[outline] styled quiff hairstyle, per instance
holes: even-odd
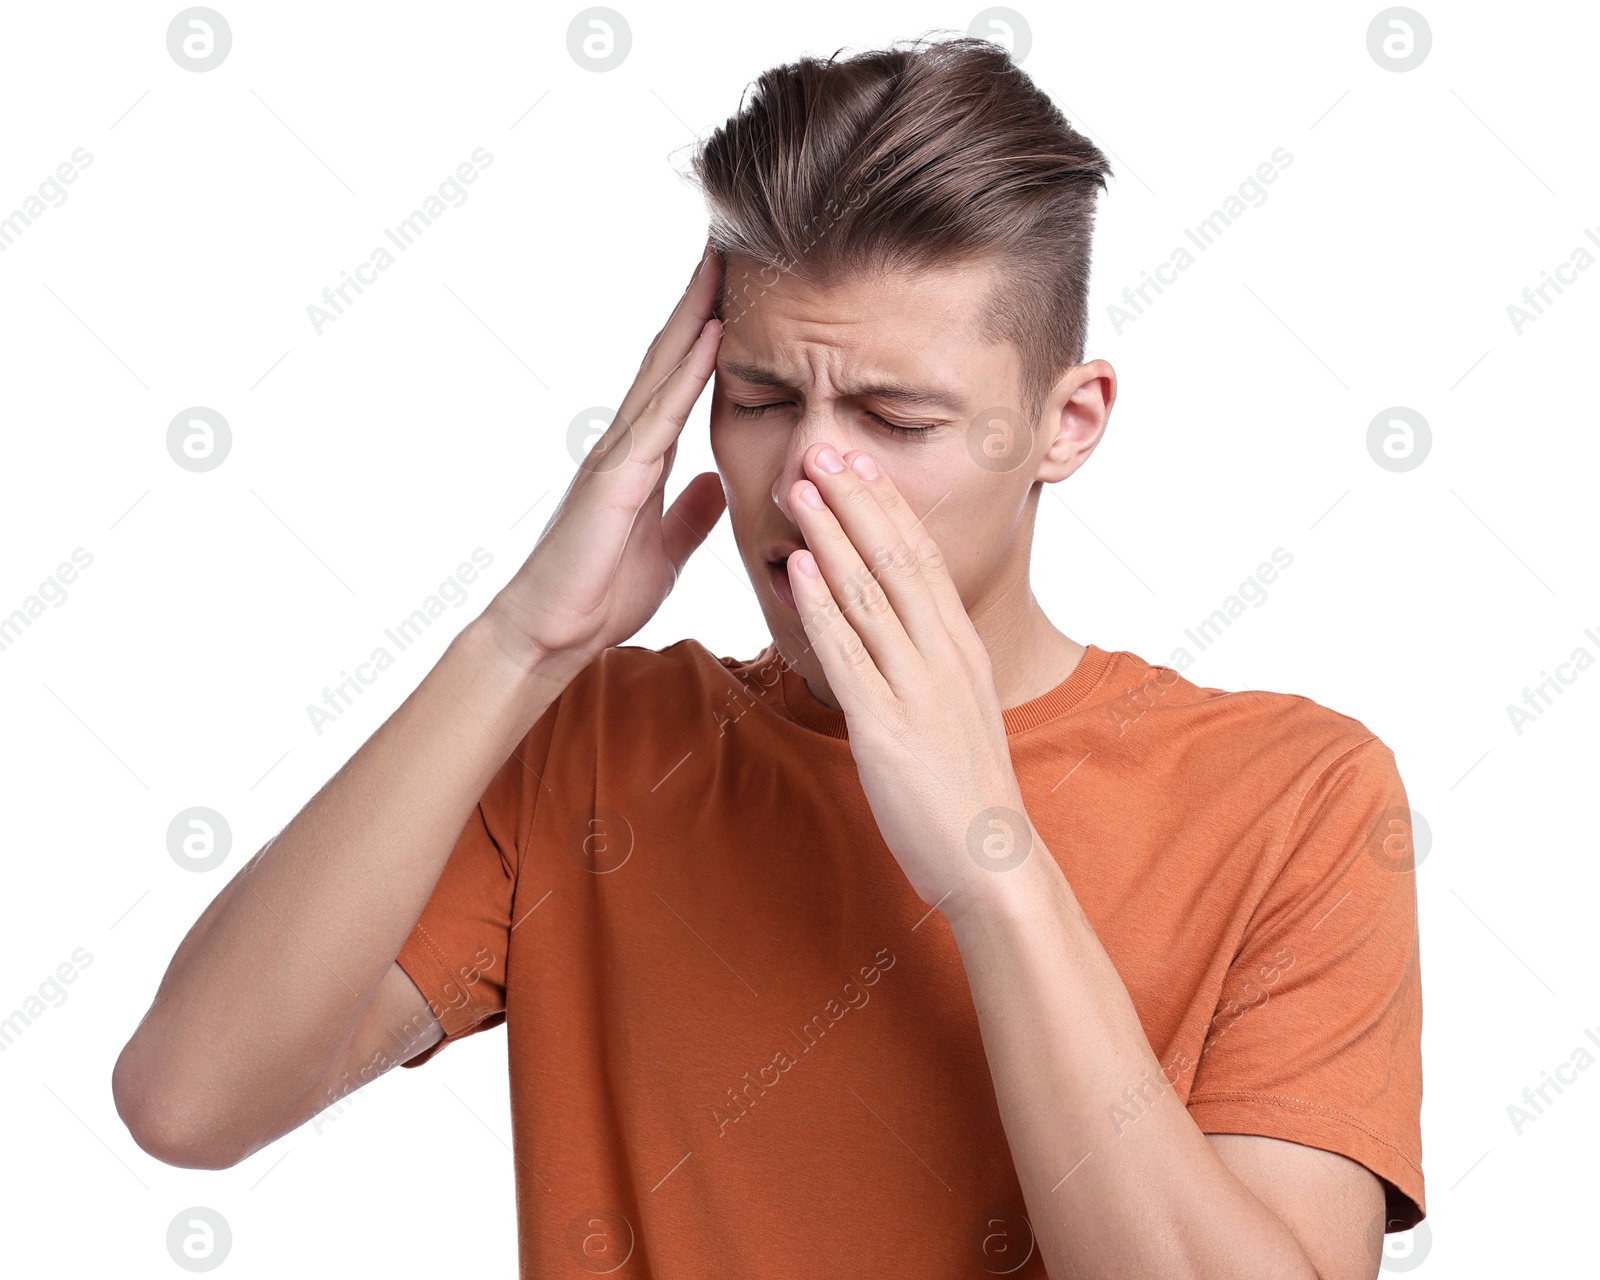
[[[1065,370],[1082,362],[1087,331],[1090,252],[1095,198],[1112,172],[1103,153],[1072,127],[1052,101],[995,42],[966,37],[930,40],[926,36],[901,47],[824,60],[809,56],[765,71],[754,84],[753,97],[695,150],[691,177],[707,201],[713,245],[720,254],[738,253],[764,265],[754,279],[725,280],[717,314],[729,323],[787,271],[813,288],[832,288],[850,279],[980,263],[992,264],[993,284],[980,316],[980,334],[991,343],[1008,342],[1018,351],[1024,419],[1036,425],[1050,389]]]

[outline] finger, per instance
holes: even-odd
[[[819,604],[826,612],[830,607],[842,611],[848,620],[851,638],[859,643],[888,684],[897,689],[908,689],[920,660],[918,649],[875,572],[862,556],[867,543],[857,544],[847,532],[838,515],[810,478],[801,478],[791,488],[789,498],[802,537],[819,568],[829,599]],[[869,494],[857,487],[850,503],[875,503]],[[790,570],[790,580],[799,604],[796,570]],[[847,659],[859,660],[848,647],[843,654]],[[859,526],[861,515],[852,512],[852,521]],[[887,520],[879,509],[878,518],[887,529]],[[791,564],[801,554],[792,553]]]
[[[680,436],[672,440],[663,452],[661,469],[651,492],[650,500],[658,517],[662,507],[666,485],[676,457]]]
[[[684,356],[662,381],[644,403],[634,424],[634,455],[647,462],[662,456],[675,445],[715,366],[723,331],[721,320],[708,319]]]
[[[666,468],[660,463],[675,443],[714,368],[722,330],[719,320],[708,320],[686,354],[639,410],[635,419],[620,411],[605,432],[597,439],[581,465],[615,494],[614,503],[635,512],[649,493],[637,490],[647,479],[652,488],[661,485]]]
[[[617,547],[619,559],[648,506],[653,517],[662,510],[659,484],[668,468],[662,459],[675,440],[716,363],[716,344],[720,335],[717,323],[712,320],[642,413],[638,423],[630,423],[619,414],[591,448],[540,540],[550,539],[554,556],[591,554],[595,545]],[[575,503],[582,519],[562,519]]]
[[[870,479],[860,478],[860,482],[873,496],[898,531],[900,538],[915,553],[925,584],[948,634],[959,641],[976,642],[981,649],[981,642],[950,572],[942,549],[927,528],[924,516],[918,516],[895,485],[891,476],[880,466],[875,466],[878,475]],[[863,450],[851,450],[844,459],[853,465]]]
[[[665,324],[652,341],[619,411],[631,421],[642,405],[655,393],[688,351],[707,320],[712,318],[721,282],[722,261],[709,242],[689,282]]]
[[[851,616],[869,649],[897,663],[908,660],[897,637],[909,637],[909,644],[917,653],[933,656],[949,643],[949,631],[925,579],[919,555],[875,495],[879,492],[888,493],[881,467],[871,487],[848,464],[831,473],[820,466],[828,447],[815,446],[803,458],[803,469],[820,491],[840,534],[835,538],[827,521],[817,521],[827,541],[821,546],[807,535],[807,545],[818,552],[818,559],[841,605]],[[856,569],[842,548],[840,539],[870,571],[871,581],[834,577],[835,569],[853,575]],[[853,605],[858,598],[864,616],[858,620]],[[881,618],[886,614],[895,621],[892,628]],[[878,596],[882,596],[888,607],[879,608]],[[859,461],[865,451],[855,451]]]
[[[795,603],[811,649],[818,655],[829,687],[845,711],[879,715],[878,708],[895,702],[894,691],[850,620],[839,607],[826,580],[819,570],[817,558],[808,550],[797,550],[788,557],[787,566]]]
[[[701,545],[720,519],[726,505],[725,495],[718,472],[698,474],[691,479],[663,516],[661,525],[664,550],[676,573],[680,573],[691,554]]]

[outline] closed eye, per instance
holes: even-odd
[[[904,437],[922,437],[934,430],[937,424],[929,424],[907,427],[891,423],[875,413],[863,409],[864,414],[890,433]],[[764,415],[769,409],[778,408],[790,403],[786,401],[754,405],[746,405],[730,401],[734,415],[738,417],[754,418]]]

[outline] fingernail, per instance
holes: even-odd
[[[824,505],[820,492],[811,482],[806,482],[801,489],[801,500],[814,509],[823,509]]]
[[[870,456],[864,453],[859,453],[852,458],[850,465],[859,478],[865,481],[871,481],[877,478],[879,471]]]
[[[816,456],[816,462],[819,468],[827,473],[833,474],[841,472],[844,468],[844,463],[841,457],[832,446],[824,446]]]

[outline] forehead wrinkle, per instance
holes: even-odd
[[[910,408],[945,410],[959,416],[971,413],[970,393],[941,379],[914,348],[880,316],[861,294],[861,281],[849,276],[821,281],[792,276],[788,278],[801,293],[801,310],[810,310],[809,323],[854,328],[866,321],[882,329],[927,375],[925,382],[914,383],[889,375],[872,375],[852,383],[847,376],[833,379],[846,398],[873,399]],[[934,297],[923,300],[925,306],[951,307],[950,291],[975,278],[987,295],[992,286],[992,275],[980,260],[921,267],[897,273],[882,272],[872,283],[904,280],[917,287],[932,281]],[[759,386],[785,390],[799,388],[776,370],[760,364],[730,358],[717,360],[716,370]],[[838,316],[823,295],[834,290],[843,292],[865,318]],[[842,343],[828,343],[837,354],[844,355]],[[735,254],[726,258],[730,268]],[[969,337],[972,333],[970,323],[965,328]]]

